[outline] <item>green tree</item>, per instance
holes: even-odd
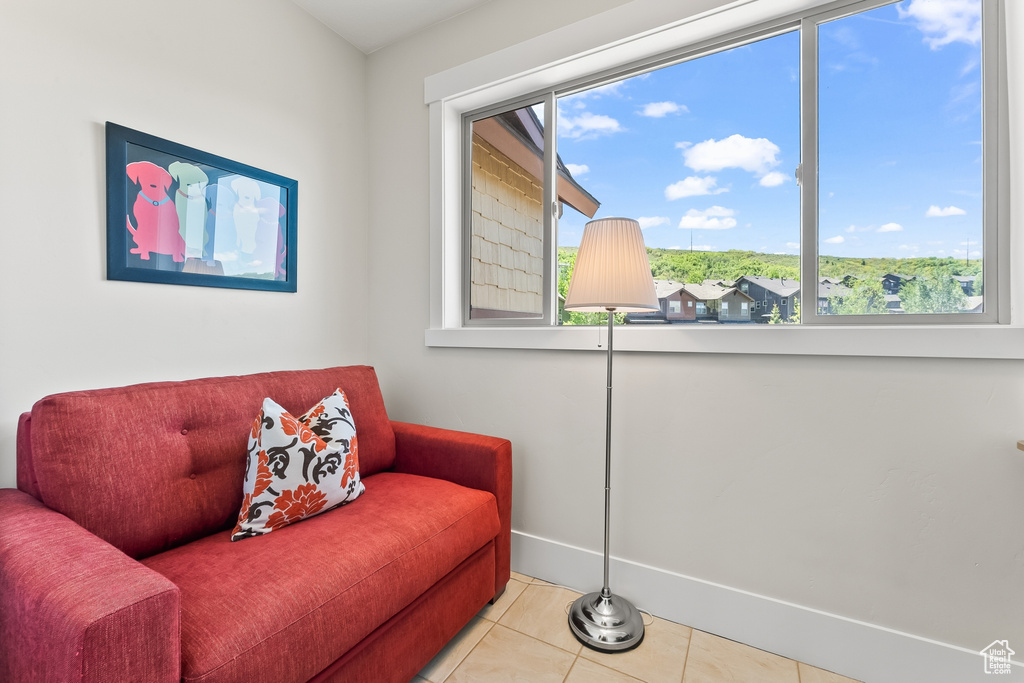
[[[952,278],[948,272],[944,272],[927,279],[920,278],[908,281],[900,288],[900,297],[904,311],[908,313],[955,313],[966,306],[967,300],[958,282]]]
[[[833,314],[846,315],[883,314],[887,312],[885,293],[879,280],[872,278],[856,281],[850,293],[843,297],[830,297],[830,308]]]
[[[777,303],[773,305],[768,322],[770,324],[782,324],[782,319],[780,311]]]
[[[791,315],[788,320],[789,323],[796,324],[800,323],[801,312],[800,303],[799,297],[794,296],[793,311]]]

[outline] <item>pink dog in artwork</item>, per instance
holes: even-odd
[[[171,255],[174,262],[183,262],[186,245],[179,232],[179,221],[175,204],[170,201],[167,191],[172,183],[172,178],[168,171],[150,162],[143,161],[127,164],[126,171],[130,179],[141,186],[132,210],[138,224],[138,228],[133,228],[130,217],[126,217],[127,227],[137,246],[129,251],[134,254],[138,254],[142,260],[149,260],[151,252],[161,254]]]

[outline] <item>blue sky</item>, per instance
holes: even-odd
[[[821,254],[863,257],[954,256],[980,258],[982,209],[980,27],[980,0],[910,0],[821,25],[819,32],[819,237]],[[577,178],[602,204],[597,216],[624,216],[640,219],[649,247],[690,248],[708,250],[746,249],[774,253],[799,253],[799,189],[793,175],[799,160],[799,35],[793,32],[686,62],[558,100],[558,153]],[[588,219],[567,207],[559,225],[559,245],[576,246]]]

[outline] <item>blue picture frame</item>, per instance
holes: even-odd
[[[297,292],[297,181],[106,121],[107,239],[107,279],[212,287],[289,292]]]

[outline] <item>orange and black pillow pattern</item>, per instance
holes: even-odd
[[[265,399],[260,413],[253,422],[248,441],[246,474],[243,484],[244,496],[237,523],[231,537],[232,541],[264,534],[354,500],[366,490],[359,477],[358,446],[355,424],[344,392],[340,388],[300,417],[294,417],[270,398]]]

